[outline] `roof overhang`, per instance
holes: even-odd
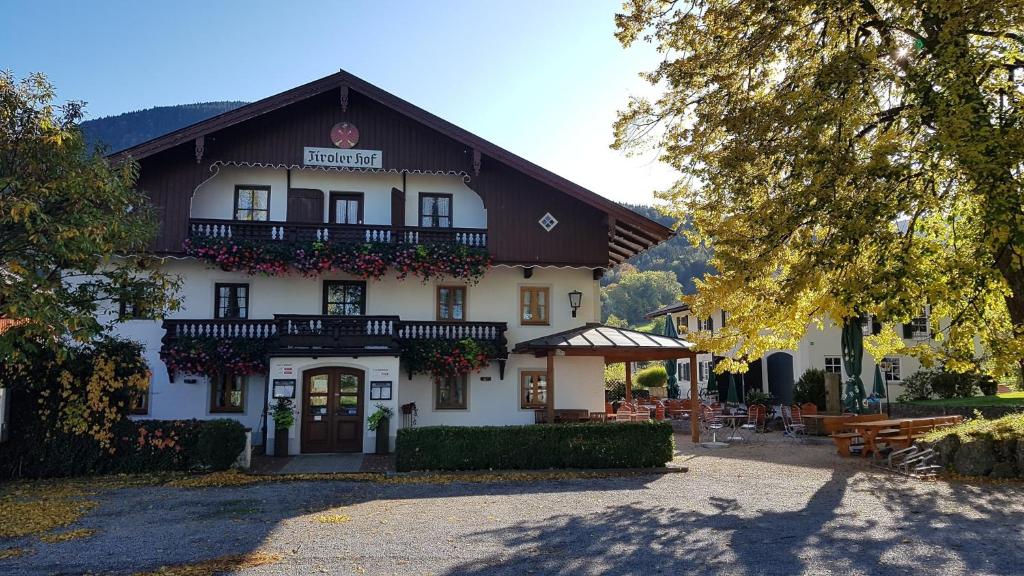
[[[512,352],[516,354],[532,354],[538,357],[551,355],[562,356],[578,356],[603,357],[607,364],[636,361],[665,360],[692,357],[697,353],[695,344],[681,339],[592,323],[582,327],[545,336],[516,344]]]

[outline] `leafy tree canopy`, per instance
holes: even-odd
[[[969,369],[976,334],[992,356],[986,368],[997,373],[1018,365],[1024,354],[1024,215],[1021,182],[1024,135],[1021,131],[1024,3],[1018,0],[965,3],[953,0],[867,0],[825,3],[807,0],[695,1],[631,0],[616,18],[618,38],[626,47],[639,40],[654,43],[665,57],[645,78],[663,91],[657,99],[632,99],[615,124],[615,148],[655,147],[683,176],[673,188],[661,194],[675,217],[692,221],[691,243],[710,247],[715,274],[703,278],[691,303],[702,314],[719,305],[732,315],[724,331],[700,343],[719,354],[756,358],[768,349],[794,347],[810,321],[869,313],[886,322],[887,329],[866,341],[867,351],[930,354],[926,345],[910,348],[892,329],[930,303],[933,317],[951,320],[932,327],[948,367]]]
[[[611,284],[604,290],[606,299],[604,309],[606,313],[631,325],[641,323],[645,314],[655,309],[678,300],[681,294],[681,287],[674,274],[667,271],[651,271],[639,272],[627,269],[615,284]]]
[[[0,335],[0,356],[12,356],[33,342],[56,347],[66,336],[85,343],[104,332],[111,325],[96,318],[103,308],[119,301],[131,302],[136,310],[156,315],[177,305],[172,296],[177,280],[157,271],[142,254],[157,231],[147,198],[132,189],[138,168],[130,163],[112,168],[98,150],[88,150],[76,125],[81,117],[81,104],[73,102],[55,107],[53,88],[42,75],[32,75],[19,82],[7,72],[0,73],[0,316],[22,320],[26,323]]]

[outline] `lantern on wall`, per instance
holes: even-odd
[[[581,306],[582,294],[579,290],[574,290],[568,293],[570,306],[572,310],[572,317],[576,318],[578,308]]]

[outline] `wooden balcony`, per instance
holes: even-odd
[[[283,355],[303,355],[319,353],[394,354],[401,350],[402,342],[416,340],[458,340],[469,338],[493,344],[498,351],[497,358],[507,357],[506,322],[459,322],[403,321],[397,316],[348,316],[296,315],[286,314],[263,320],[231,319],[163,320],[163,326],[166,332],[162,343],[170,345],[179,338],[208,337],[223,339],[267,339],[271,353]]]
[[[361,243],[373,242],[395,244],[423,244],[436,243],[457,244],[486,249],[488,240],[487,230],[480,228],[434,228],[381,225],[302,223],[267,221],[247,221],[204,219],[190,219],[189,238],[229,238],[253,241],[279,241]]]

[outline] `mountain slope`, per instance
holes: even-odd
[[[240,101],[223,101],[156,107],[82,122],[80,126],[88,145],[103,144],[109,154],[118,151],[239,107],[247,103]]]

